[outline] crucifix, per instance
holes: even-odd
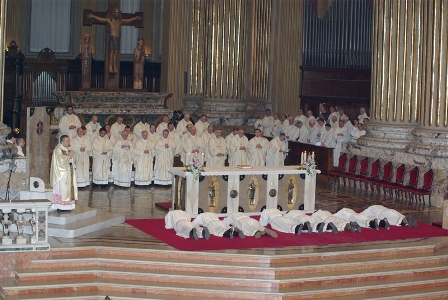
[[[104,76],[104,89],[119,89],[120,49],[121,26],[124,25],[133,26],[141,28],[143,27],[143,13],[137,11],[135,14],[121,13],[120,8],[120,0],[108,0],[108,12],[94,12],[90,10],[84,10],[84,15],[83,25],[90,26],[93,24],[106,24],[105,49]]]

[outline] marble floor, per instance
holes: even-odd
[[[133,187],[125,189],[112,186],[108,189],[87,187],[79,190],[79,199],[76,205],[92,207],[100,211],[125,214],[127,219],[150,218],[161,218],[165,217],[165,212],[155,207],[155,203],[171,201],[171,188],[154,186],[146,187]],[[442,222],[442,208],[423,206],[415,203],[400,203],[377,194],[365,193],[356,189],[340,186],[333,184],[332,179],[328,182],[326,176],[319,176],[317,181],[316,204],[316,209],[325,209],[331,211],[335,211],[340,208],[347,207],[354,209],[363,209],[371,205],[380,204],[397,210],[406,215],[412,215],[421,223]],[[122,224],[71,239],[52,237],[49,240],[52,248],[57,248],[75,246],[95,246],[127,247],[161,249],[173,249],[167,245],[127,224]]]

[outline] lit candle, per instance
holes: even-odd
[[[187,166],[190,162],[190,152],[186,152],[188,153],[185,155],[187,155],[186,162]]]
[[[312,160],[313,162],[315,157],[314,155],[314,151],[313,151],[311,156]]]
[[[205,155],[202,151],[201,156],[201,165],[204,165],[204,155]]]

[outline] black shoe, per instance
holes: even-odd
[[[305,227],[304,225],[303,229],[308,231],[308,234],[311,234],[312,232],[312,228],[309,221],[308,221],[306,222],[305,223]],[[306,226],[306,230],[305,228]]]
[[[355,229],[352,227],[350,223],[352,222],[350,222],[346,224],[344,230],[345,231],[352,231],[350,232],[354,233]]]
[[[242,239],[246,238],[245,237],[244,233],[239,229],[236,227],[234,227],[233,230],[233,236],[238,236]]]
[[[189,236],[191,237],[189,238],[194,238],[195,242],[196,241],[198,240],[198,236],[196,228],[193,228],[190,232]]]
[[[327,229],[329,226],[330,228],[333,232],[334,234],[338,234],[338,230],[334,224],[332,223],[334,222],[329,222],[328,225]]]
[[[207,227],[203,227],[202,233],[202,237],[206,240],[209,240],[210,237],[210,233]]]
[[[319,223],[317,226],[317,230],[319,235],[323,233],[324,228],[325,224],[322,222],[323,223]]]
[[[390,224],[387,219],[388,218],[384,218],[383,220],[384,222],[384,226],[388,231],[390,228]]]
[[[408,220],[410,227],[418,227],[418,226],[417,222],[415,218],[411,216],[406,217],[407,221]]]
[[[358,232],[362,232],[362,229],[360,225],[355,221],[351,222],[350,222],[352,227],[356,228],[354,229],[357,230]]]
[[[300,224],[296,226],[295,229],[295,235],[296,233],[299,237],[300,236],[302,232],[303,224]]]
[[[374,221],[374,225],[376,230],[379,230],[379,223],[378,219],[375,218]]]

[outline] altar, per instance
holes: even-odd
[[[306,170],[300,170],[299,166],[292,166],[272,167],[264,166],[247,169],[242,169],[235,167],[215,167],[211,168],[205,167],[199,179],[195,179],[193,174],[187,171],[182,167],[172,167],[169,171],[173,174],[172,197],[172,208],[181,209],[192,215],[198,214],[199,211],[221,213],[231,213],[243,210],[247,213],[261,211],[263,207],[270,208],[278,208],[282,210],[298,209],[300,205],[304,204],[304,210],[315,210],[316,175],[307,175]]]

